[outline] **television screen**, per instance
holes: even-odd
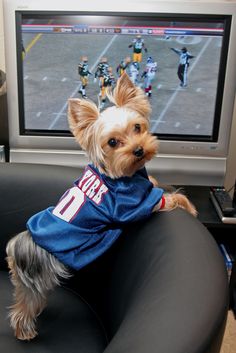
[[[123,15],[119,14],[107,15],[102,14],[70,13],[30,12],[16,11],[16,29],[18,48],[18,72],[20,131],[22,135],[70,135],[67,119],[67,100],[71,97],[90,99],[98,103],[102,110],[110,104],[106,96],[107,89],[114,87],[120,75],[126,71],[135,85],[141,87],[151,103],[152,109],[150,120],[151,131],[161,139],[195,141],[217,141],[219,129],[229,33],[230,29],[230,16],[210,15],[153,15],[137,14]]]

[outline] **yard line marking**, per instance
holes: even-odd
[[[25,50],[27,54],[29,52],[31,48],[35,45],[37,41],[41,38],[42,34],[43,33],[38,33],[32,40],[28,45]]]
[[[117,37],[119,35],[114,35],[110,41],[106,46],[102,52],[100,54],[97,59],[94,63],[90,69],[91,71],[92,72],[100,61],[101,57],[103,57],[113,43]],[[66,102],[61,109],[57,114],[55,118],[50,125],[48,129],[50,130],[53,129],[56,124],[67,107],[68,104],[67,101]],[[79,83],[76,87],[75,89],[70,96],[70,97],[74,97],[76,95],[81,84]]]
[[[162,120],[167,111],[173,102],[177,95],[180,90],[182,91],[182,90],[178,85],[175,91],[170,98],[167,103],[165,107],[157,119],[156,122],[152,128],[152,132],[155,131],[158,126],[158,125]],[[212,40],[212,36],[211,38],[210,36],[204,45],[196,58],[196,59],[191,66],[188,72],[188,75],[191,75],[190,74],[195,67],[202,55],[205,51],[209,45]]]
[[[44,34],[42,33],[38,33],[31,41],[27,46],[25,50],[25,51],[27,54],[30,50],[36,43],[41,37]],[[48,24],[52,23],[52,20],[51,20],[47,22],[49,23]],[[31,21],[28,22],[31,23]],[[33,21],[32,22],[33,24]]]
[[[163,120],[159,123],[161,124],[161,123],[165,124],[166,122],[167,121]],[[150,122],[151,123],[156,121],[157,120],[151,119]]]

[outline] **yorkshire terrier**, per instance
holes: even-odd
[[[14,289],[14,303],[11,307],[9,315],[11,325],[17,338],[21,340],[31,340],[37,335],[36,326],[36,318],[46,306],[48,292],[58,285],[62,278],[68,278],[70,274],[69,267],[78,270],[104,253],[121,234],[123,226],[128,223],[148,218],[152,212],[161,211],[169,211],[179,207],[185,209],[196,217],[196,209],[185,196],[180,193],[166,193],[160,188],[156,186],[156,181],[147,175],[145,164],[157,153],[158,145],[157,138],[148,132],[149,126],[150,105],[143,91],[132,83],[125,72],[118,81],[113,91],[109,93],[109,100],[113,105],[102,111],[91,101],[73,98],[68,101],[68,118],[71,131],[82,148],[87,152],[91,162],[85,169],[83,174],[63,196],[55,207],[50,207],[31,217],[27,224],[27,230],[17,235],[8,242],[7,249],[7,260]]]

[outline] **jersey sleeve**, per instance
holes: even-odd
[[[141,220],[143,220],[149,217],[153,211],[154,207],[157,206],[157,209],[162,207],[163,201],[163,194],[164,192],[162,188],[153,187],[152,183],[147,179],[141,176],[138,178],[138,182],[127,185],[124,187],[120,187],[117,191],[117,195],[114,210],[113,217],[114,223],[124,223],[124,224]]]

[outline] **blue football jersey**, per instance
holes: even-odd
[[[150,216],[154,207],[159,204],[161,208],[162,200],[163,190],[159,188],[154,188],[152,184],[149,180],[145,168],[137,172],[131,177],[123,177],[116,179],[112,179],[101,173],[92,165],[88,165],[80,179],[75,181],[74,186],[65,192],[55,207],[50,207],[32,216],[27,222],[27,226],[36,244],[48,251],[64,264],[74,269],[78,270],[94,260],[108,249],[121,234],[123,226],[128,223],[144,219]]]

